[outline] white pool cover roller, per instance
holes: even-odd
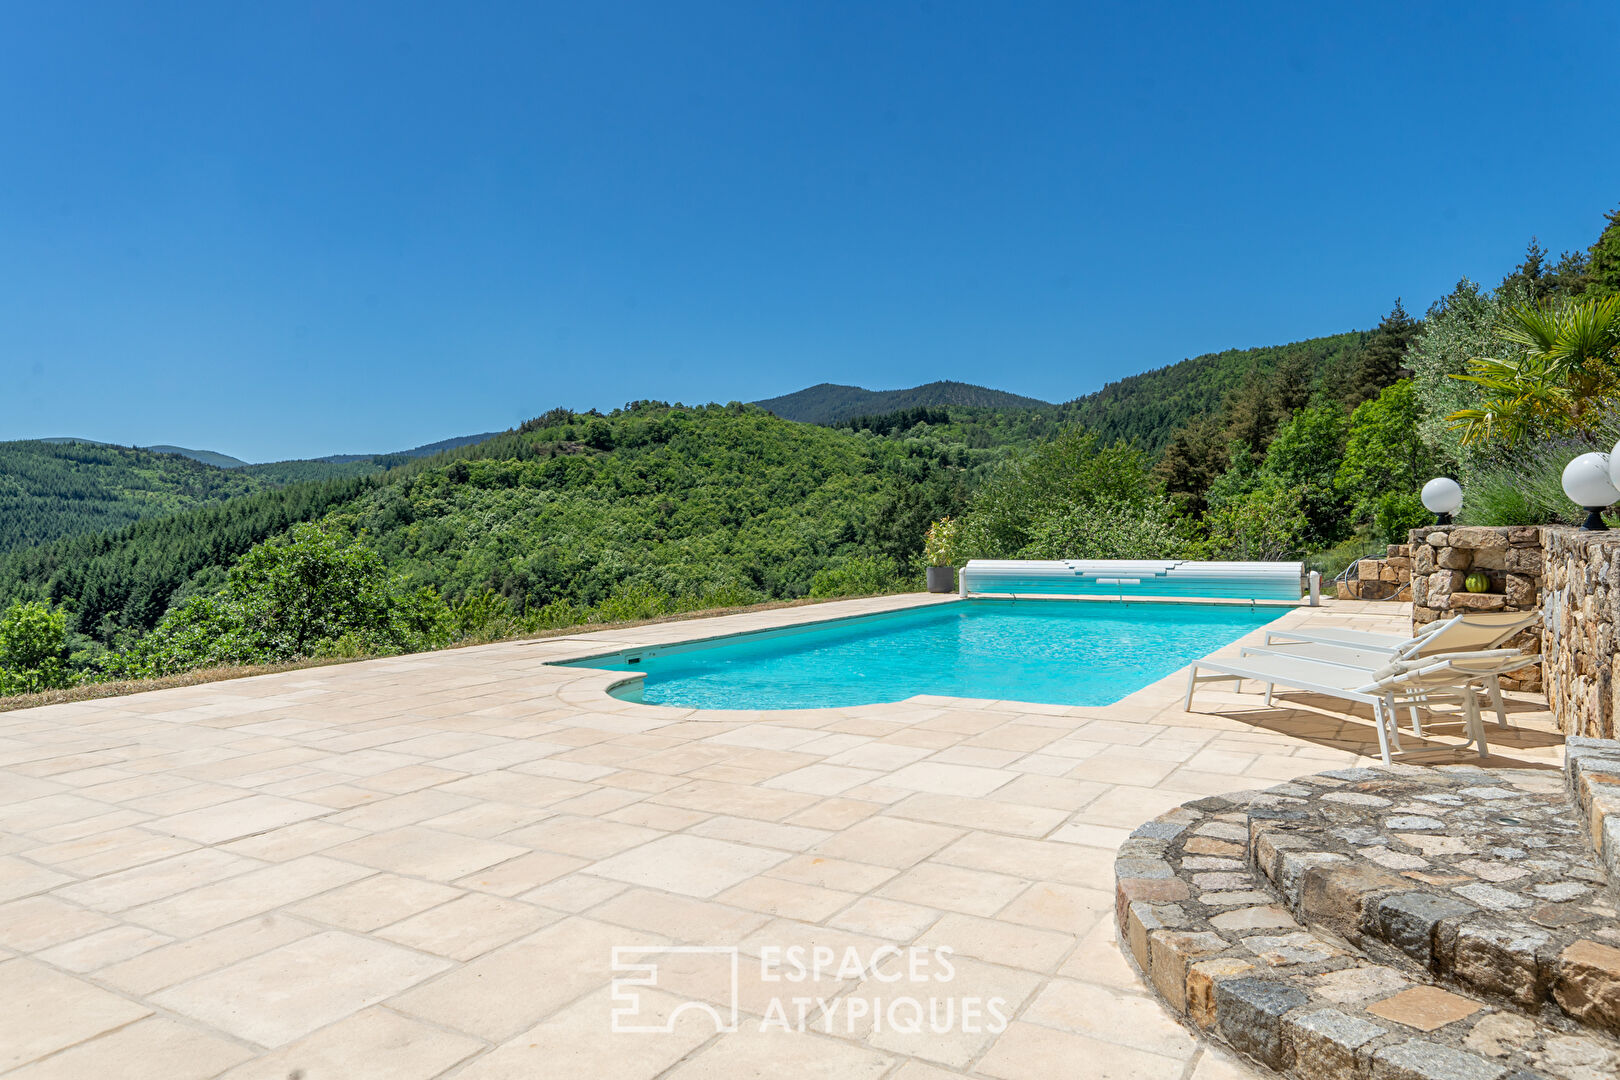
[[[1306,589],[1303,563],[1297,562],[1236,562],[1169,560],[972,560],[960,571],[962,595],[1083,595],[1130,599],[1134,597],[1206,598],[1299,601]]]

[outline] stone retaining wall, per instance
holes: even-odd
[[[1566,734],[1615,739],[1620,705],[1620,679],[1614,678],[1619,660],[1614,622],[1620,597],[1620,532],[1588,532],[1566,527],[1543,528],[1548,580],[1543,605],[1543,650],[1546,655],[1546,693],[1561,730]]]
[[[1390,544],[1384,558],[1368,558],[1359,560],[1355,577],[1338,582],[1337,595],[1340,599],[1383,600],[1402,602],[1411,600],[1412,565],[1411,544]]]
[[[1541,609],[1546,572],[1541,527],[1500,527],[1437,526],[1413,530],[1410,534],[1413,616],[1414,628],[1469,611],[1528,611]],[[1540,692],[1546,679],[1542,667],[1528,669],[1516,679],[1502,678],[1504,688]],[[1536,653],[1543,652],[1543,634],[1537,629],[1525,630],[1505,646]],[[1474,593],[1466,590],[1465,579],[1474,570],[1484,571],[1490,580],[1487,592]]]

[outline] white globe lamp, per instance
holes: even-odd
[[[1444,477],[1438,477],[1427,482],[1422,489],[1420,498],[1423,504],[1430,512],[1436,513],[1436,525],[1448,525],[1452,523],[1452,515],[1461,508],[1463,500],[1461,487],[1455,480]]]
[[[1562,485],[1567,497],[1588,511],[1582,530],[1599,531],[1607,529],[1600,512],[1620,499],[1620,492],[1611,479],[1611,458],[1608,453],[1590,452],[1579,456],[1570,461],[1562,472]]]

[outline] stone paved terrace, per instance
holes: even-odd
[[[772,1076],[934,1080],[955,1076],[1026,1080],[1062,1075],[1212,1079],[1247,1075],[1242,1064],[1192,1037],[1144,986],[1121,954],[1112,916],[1114,853],[1135,826],[1188,800],[1374,761],[1371,721],[1343,719],[1338,703],[1210,690],[1185,714],[1174,675],[1106,708],[1073,708],[934,698],[840,710],[705,713],[628,704],[602,694],[610,676],[545,666],[546,660],[941,600],[909,595],[364,662],[0,715],[0,1074],[11,1077],[243,1078],[707,1078]],[[883,1000],[894,984],[837,970],[791,987],[761,981],[759,957],[795,944],[871,953],[887,945],[954,949],[950,1000],[1004,998],[1011,1022],[999,1034],[983,1022],[916,1036],[836,1008],[826,1026],[812,1008],[805,1033],[759,1029],[772,996]],[[1562,743],[1533,700],[1510,695],[1515,729],[1490,728],[1498,766],[1557,769]],[[660,962],[659,989],[641,988],[636,1022],[671,1029],[657,1034],[611,1033],[613,947]],[[668,945],[741,945],[739,1031],[723,1033],[682,1000],[725,1002],[730,986],[710,955],[659,952]],[[1347,601],[1285,613],[1284,620],[1400,631],[1407,608]],[[1432,760],[1477,762],[1441,724]]]

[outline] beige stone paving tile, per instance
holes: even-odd
[[[327,807],[268,795],[250,795],[245,798],[150,821],[145,827],[154,831],[205,844],[218,844],[321,816],[330,812]]]
[[[95,933],[116,925],[115,921],[101,914],[83,909],[50,896],[34,896],[0,905],[0,946],[19,952],[32,952]]]
[[[153,1010],[29,959],[17,958],[0,962],[0,1071],[10,1069],[150,1015]]]
[[[913,793],[912,789],[885,786],[882,782],[876,782],[849,789],[843,794],[847,797],[854,798],[887,806],[900,802]]]
[[[1184,1060],[1192,1055],[1198,1042],[1155,998],[1121,993],[1095,985],[1057,978],[1046,985],[1024,1011],[1022,1020],[1157,1054]]]
[[[1052,972],[1075,946],[1073,933],[1058,932],[992,919],[952,913],[944,916],[918,939],[918,944],[932,948],[948,947],[957,954],[1012,968],[1043,973]]]
[[[689,778],[624,769],[614,771],[594,781],[603,786],[621,788],[646,794],[660,793],[688,786],[690,782]]]
[[[84,1080],[91,1077],[116,1077],[120,1080],[206,1080],[252,1056],[253,1051],[241,1045],[163,1017],[154,1016],[99,1036],[8,1074],[8,1080]]]
[[[505,1040],[593,990],[607,986],[613,978],[612,951],[614,947],[655,946],[668,943],[658,936],[575,916],[553,924],[465,964],[428,983],[392,998],[390,1008],[492,1041]]]
[[[800,855],[787,860],[768,871],[769,876],[837,890],[864,893],[894,877],[899,871],[892,868],[816,855]]]
[[[297,793],[303,800],[321,805],[330,813],[338,811],[360,812],[390,801],[386,794],[372,789],[345,782],[316,787],[300,785]]]
[[[832,836],[831,831],[721,815],[703,819],[686,830],[692,835],[746,843],[789,851],[804,851]]]
[[[40,797],[14,803],[0,810],[0,829],[18,834],[31,836],[55,826],[101,816],[109,810],[105,804],[70,794],[47,794]]]
[[[737,943],[769,921],[769,913],[743,907],[727,900],[703,901],[649,889],[631,888],[592,908],[589,913],[591,918],[657,935],[664,939],[699,945],[729,946]]]
[[[590,791],[590,785],[578,781],[506,770],[470,776],[441,785],[432,790],[438,793],[459,796],[474,800],[503,802],[539,808],[545,808]]]
[[[1098,797],[1077,816],[1086,823],[1130,829],[1185,802],[1202,797],[1201,793],[1163,788],[1148,788],[1121,785]]]
[[[1049,833],[1047,840],[1100,848],[1113,851],[1130,835],[1131,829],[1113,826],[1091,824],[1086,822],[1072,821]]]
[[[1176,769],[1178,762],[1152,759],[1138,756],[1134,751],[1117,753],[1107,750],[1080,761],[1067,775],[1072,779],[1093,781],[1104,784],[1131,785],[1147,788],[1159,784]]]
[[[447,960],[383,942],[338,931],[327,931],[277,948],[151,995],[152,1002],[232,1035],[273,1049],[387,998],[451,966]]]
[[[142,995],[197,976],[317,932],[319,928],[284,916],[272,915],[238,924],[146,952],[132,959],[111,965],[95,973],[97,980],[132,994]]]
[[[88,839],[93,840],[110,832],[147,821],[149,817],[134,811],[118,809],[103,814],[35,831],[32,835],[38,841],[46,845],[64,844]]]
[[[957,826],[967,829],[982,829],[1033,837],[1044,836],[1062,823],[1068,815],[1063,811],[1041,807],[997,802],[946,795],[913,793],[886,811],[889,816]]]
[[[929,748],[878,741],[869,741],[828,757],[825,763],[829,765],[888,771],[900,768],[929,756],[931,752]]]
[[[455,884],[464,888],[509,897],[530,891],[544,884],[590,865],[588,860],[546,852],[532,852],[491,866],[456,880]]]
[[[744,1080],[749,1077],[781,1076],[817,1080],[877,1080],[894,1065],[894,1057],[846,1040],[793,1031],[783,1032],[779,1028],[763,1031],[756,1025],[746,1025],[737,1032],[714,1041],[666,1074],[667,1080]]]
[[[543,758],[567,748],[564,744],[525,740],[508,740],[501,743],[434,760],[432,764],[441,769],[470,774],[476,774],[499,769],[507,769]]]
[[[175,837],[154,835],[140,829],[120,828],[103,834],[45,848],[30,848],[27,852],[27,859],[82,878],[89,878],[120,871],[192,850],[198,845]]]
[[[881,1029],[869,1022],[861,1026],[868,1042],[875,1047],[955,1068],[964,1068],[996,1039],[996,1030],[1014,1015],[1042,982],[1041,976],[964,957],[948,957],[952,972],[947,982],[868,980],[848,995],[887,1002],[900,998],[917,999],[922,1008],[920,1031],[911,1032],[885,1022]],[[896,1015],[906,1017],[917,1015],[909,1006],[899,1006]],[[944,970],[932,964],[925,972]],[[888,1004],[882,1006],[887,1021]],[[931,1030],[936,1023],[943,1031]]]
[[[1024,723],[1008,723],[970,737],[964,745],[986,747],[994,749],[1015,750],[1027,753],[1040,750],[1063,737],[1060,730],[1049,726],[1040,726]]]
[[[1218,745],[1200,751],[1188,759],[1184,765],[1185,769],[1208,773],[1235,775],[1240,774],[1254,764],[1258,756],[1254,753],[1244,753],[1222,748]]]
[[[1108,784],[1055,776],[1025,774],[1018,777],[989,795],[989,800],[1048,808],[1072,813],[1079,810],[1108,790]]]
[[[463,895],[461,890],[382,872],[288,906],[286,912],[297,917],[352,931],[364,933],[400,920]]]
[[[882,815],[866,819],[835,835],[811,849],[813,854],[864,862],[902,869],[914,865],[962,835],[962,830]]]
[[[941,712],[920,722],[917,726],[921,728],[971,736],[976,735],[1007,723],[1006,714],[953,708]]]
[[[877,895],[961,913],[984,916],[993,915],[1027,888],[1031,880],[1008,875],[927,862],[910,869],[877,890]]]
[[[819,801],[816,796],[797,792],[769,790],[730,784],[698,780],[652,796],[649,800],[656,803],[712,813],[781,821]]]
[[[711,815],[639,801],[633,804],[603,815],[604,819],[626,824],[640,826],[670,832],[684,830],[711,819]]]
[[[360,786],[391,794],[404,794],[430,787],[459,778],[466,773],[448,768],[442,762],[434,765],[414,764],[357,779],[356,783]]]
[[[665,835],[657,830],[580,816],[557,816],[502,835],[504,841],[586,859],[602,859],[639,846]]]
[[[1260,1080],[1261,1074],[1251,1069],[1234,1056],[1224,1052],[1214,1045],[1205,1043],[1188,1080]]]
[[[972,766],[942,764],[929,761],[923,761],[900,769],[890,774],[883,782],[888,786],[947,795],[984,796],[1016,778],[1018,774],[1010,771]]]
[[[763,781],[763,787],[829,796],[837,795],[881,779],[885,774],[876,770],[824,764],[816,764]]]
[[[1164,732],[1166,728],[1158,724],[1105,719],[1092,719],[1077,728],[1073,738],[1117,746],[1141,746]]]
[[[467,796],[448,793],[440,787],[394,796],[386,796],[378,792],[367,792],[369,802],[329,815],[325,820],[331,823],[372,832],[409,826],[472,806],[478,801]]]
[[[997,913],[997,918],[1004,921],[1061,931],[1073,937],[1082,935],[1113,911],[1114,895],[1103,890],[1052,882],[1036,882],[1017,898]]]
[[[746,845],[676,833],[599,861],[590,869],[594,875],[707,899],[745,879],[777,865],[789,857],[783,853]]]
[[[333,858],[407,875],[447,882],[526,853],[529,849],[510,844],[441,832],[417,826],[409,826],[378,833],[339,845],[328,850],[327,854]]]
[[[1004,768],[1011,767],[1012,763],[1028,755],[1024,751],[998,749],[987,747],[959,744],[935,752],[929,756],[929,760],[940,763],[978,766],[992,768]]]
[[[128,959],[169,943],[171,938],[137,926],[119,925],[74,939],[36,953],[38,959],[72,972],[84,973]]]
[[[638,991],[635,1013],[622,1022],[662,1030],[606,1037],[602,1034],[611,1030],[615,1009],[626,1008],[605,990],[588,996],[480,1057],[456,1075],[458,1080],[529,1080],[550,1076],[598,1080],[652,1080],[714,1036],[715,1019],[692,1008],[680,1011],[684,999],[654,990]]]
[[[314,854],[205,885],[124,911],[123,919],[180,938],[197,935],[371,875],[368,868]]]
[[[549,809],[554,813],[594,817],[598,817],[640,802],[645,798],[645,794],[621,788],[595,787],[590,791],[554,804]]]
[[[625,883],[594,877],[588,874],[574,873],[520,895],[519,899],[547,908],[574,914],[583,913],[609,898],[622,892],[628,887]]]
[[[953,1070],[948,1070],[929,1064],[909,1059],[898,1068],[887,1080],[959,1080],[966,1074]]]
[[[511,772],[587,783],[598,780],[616,771],[613,767],[606,765],[595,765],[549,757],[522,762],[511,767]]]
[[[910,942],[940,918],[942,913],[936,909],[880,897],[863,897],[826,921],[829,926],[901,942]]]
[[[974,832],[953,843],[932,857],[932,861],[944,864],[1096,888],[1112,881],[1114,852],[1068,844]]]
[[[220,845],[219,850],[269,862],[281,862],[324,851],[338,844],[367,835],[364,831],[317,820],[310,820]]]
[[[1125,958],[1119,946],[1116,927],[1111,919],[1102,919],[1081,938],[1080,943],[1058,971],[1060,976],[1120,991],[1138,993],[1142,992],[1142,983],[1135,970]]]
[[[446,1032],[379,1007],[371,1007],[226,1073],[222,1080],[283,1080],[294,1075],[301,1080],[429,1080],[484,1049],[480,1041],[450,1032]]]
[[[1074,1062],[1085,1061],[1089,1075],[1116,1080],[1160,1080],[1181,1075],[1186,1059],[1155,1054],[1033,1024],[1014,1022],[975,1064],[975,1072],[1002,1080],[1046,1080],[1071,1068]]]
[[[473,803],[473,804],[440,816],[424,819],[416,823],[435,830],[488,839],[492,839],[504,833],[536,823],[556,815],[555,809],[540,809],[496,802]]]
[[[372,935],[412,948],[461,961],[469,960],[562,918],[562,914],[523,901],[472,893],[379,930]]]
[[[17,899],[48,891],[59,886],[68,885],[76,881],[74,877],[44,868],[12,856],[0,856],[0,902]]]
[[[760,876],[748,880],[720,894],[716,900],[775,916],[810,921],[823,921],[858,898],[858,894],[828,889],[766,876]]]

